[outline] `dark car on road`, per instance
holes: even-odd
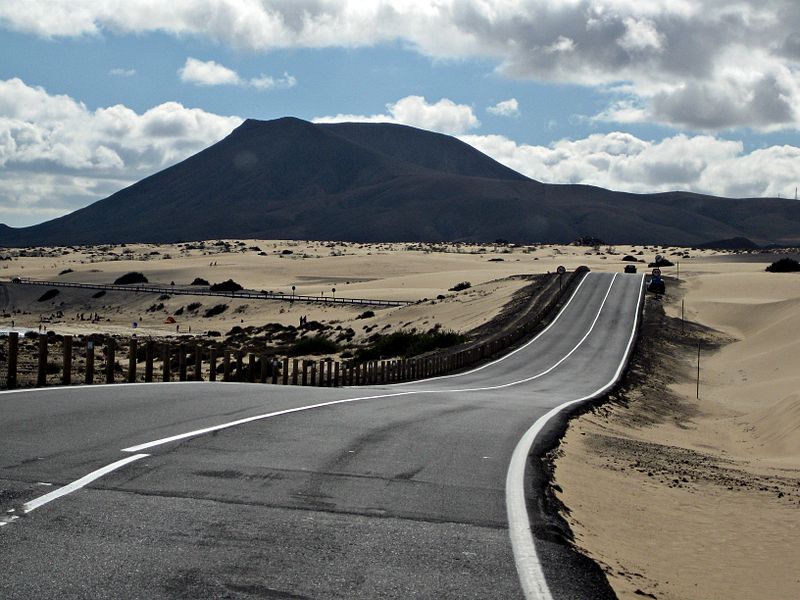
[[[636,266],[632,264],[627,264],[629,265],[625,265],[624,270],[625,273],[635,273],[638,271],[637,270]]]

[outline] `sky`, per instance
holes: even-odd
[[[269,120],[289,115],[316,122],[347,121],[396,122],[454,135],[524,175],[549,183],[583,183],[632,192],[683,190],[733,197],[795,196],[800,177],[800,0],[0,0],[0,223],[24,227],[72,212],[188,157],[225,137],[246,118]]]

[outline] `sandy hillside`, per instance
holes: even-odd
[[[800,598],[800,444],[800,278],[799,274],[774,274],[763,272],[768,262],[749,262],[753,256],[683,262],[682,277],[687,318],[718,331],[681,334],[678,320],[662,326],[667,339],[644,382],[623,394],[628,406],[611,404],[573,421],[561,446],[554,473],[578,545],[603,566],[620,598],[699,599]],[[696,341],[699,335],[709,348],[714,340],[724,343],[720,349],[702,351],[700,399],[695,399]],[[665,308],[668,316],[679,317],[681,294],[672,294]]]
[[[212,297],[175,295],[161,300],[157,295],[111,292],[95,299],[91,291],[62,289],[57,298],[44,302],[37,301],[48,288],[6,285],[0,293],[1,327],[35,328],[41,325],[60,333],[110,332],[123,334],[133,332],[132,325],[136,321],[138,335],[188,334],[202,335],[209,331],[227,332],[231,327],[277,323],[297,326],[300,317],[354,328],[360,336],[366,330],[427,329],[436,325],[465,332],[486,322],[495,316],[525,282],[514,276],[552,271],[560,264],[571,270],[584,263],[595,269],[621,271],[623,255],[632,254],[639,260],[652,260],[657,252],[683,261],[684,250],[649,247],[613,247],[537,246],[414,244],[356,244],[352,243],[245,240],[226,240],[170,245],[134,245],[68,248],[48,248],[0,251],[12,260],[0,261],[0,279],[26,277],[39,280],[110,284],[118,277],[133,270],[144,274],[150,283],[185,287],[198,277],[214,283],[232,279],[248,289],[271,291],[291,296],[293,285],[297,294],[335,296],[339,297],[428,301],[403,308],[374,309],[376,316],[370,320],[358,319],[365,307],[312,303],[248,300],[230,300],[224,312],[216,317],[203,317],[207,310],[223,301]],[[465,280],[473,287],[457,294],[448,289]],[[715,254],[693,252],[693,257]],[[177,323],[164,323],[171,316]]]

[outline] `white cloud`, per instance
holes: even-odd
[[[626,133],[614,132],[606,134],[596,134],[580,140],[562,140],[547,146],[525,145],[499,135],[463,135],[461,139],[504,164],[535,179],[550,183],[581,183],[630,192],[650,192],[684,190],[730,197],[760,197],[792,194],[800,178],[800,148],[793,146],[776,146],[745,153],[742,143],[705,135],[692,136],[678,135],[656,142],[643,140]]]
[[[261,90],[276,89],[287,89],[295,86],[297,82],[295,77],[285,72],[284,72],[283,76],[277,78],[263,74],[258,77],[250,79],[248,83],[251,86]]]
[[[259,90],[280,89],[290,88],[296,86],[296,78],[284,72],[283,76],[277,78],[263,74],[248,80],[241,77],[237,72],[214,61],[202,61],[188,56],[184,65],[178,71],[181,81],[203,86],[233,85],[244,87],[252,87]]]
[[[20,224],[34,223],[76,209],[188,157],[222,138],[242,122],[241,118],[220,116],[173,102],[163,103],[140,114],[120,104],[91,111],[83,104],[65,95],[52,95],[42,88],[28,85],[18,78],[0,81],[0,220]]]
[[[132,68],[112,68],[109,72],[110,75],[118,76],[123,77],[131,77],[136,75],[136,70]]]
[[[626,100],[642,105],[641,119],[707,130],[743,127],[766,129],[800,127],[800,3],[793,0],[615,0],[436,0],[425,2],[414,0],[202,0],[172,3],[150,0],[72,0],[66,3],[49,0],[4,0],[0,5],[0,26],[48,37],[101,35],[107,31],[118,33],[164,32],[176,36],[198,36],[243,49],[354,47],[399,41],[432,58],[479,57],[497,61],[499,72],[511,77],[615,88],[623,81],[630,95]],[[727,101],[724,110],[714,113],[719,99]]]
[[[192,57],[188,57],[183,67],[180,68],[178,72],[182,82],[195,84],[203,86],[232,85],[241,85],[242,81],[240,77],[235,71],[213,61],[201,61]]]
[[[315,118],[314,122],[346,122],[350,121],[398,123],[454,135],[463,133],[471,129],[477,128],[480,124],[471,107],[463,104],[456,104],[452,100],[445,98],[433,104],[427,102],[424,97],[412,95],[403,98],[394,103],[386,104],[387,114],[367,115],[340,114]]]
[[[497,116],[510,117],[518,117],[520,114],[518,101],[514,98],[499,102],[493,106],[487,107],[486,111]]]

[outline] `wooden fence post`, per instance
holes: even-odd
[[[323,358],[319,362],[319,371],[318,375],[317,386],[321,387],[325,385],[325,362]]]
[[[265,354],[262,353],[260,357],[261,366],[260,373],[260,383],[266,383],[268,375],[268,362]]]
[[[8,337],[9,342],[8,347],[8,362],[7,385],[8,389],[16,389],[17,381],[18,348],[19,332],[11,332]]]
[[[137,354],[137,339],[134,337],[132,337],[129,342],[129,349],[128,372],[127,381],[130,383],[134,383],[136,380]]]
[[[340,364],[337,360],[334,364],[333,386],[335,387],[339,387],[340,381]]]
[[[222,349],[223,355],[223,381],[227,382],[231,380],[230,373],[231,369],[230,352],[225,348]]]
[[[216,346],[212,345],[209,350],[209,381],[212,382],[216,381],[217,375],[217,350]]]
[[[250,383],[255,383],[256,359],[254,353],[248,353],[247,381]]]
[[[94,361],[95,357],[94,350],[94,341],[89,337],[86,341],[86,363],[85,384],[90,385],[94,384]]]
[[[145,346],[145,371],[144,382],[153,382],[153,370],[154,352],[155,342],[152,340],[147,340]]]
[[[272,368],[271,383],[274,385],[278,384],[279,377],[280,363],[277,359],[273,358],[270,363]]]
[[[106,338],[106,384],[114,384],[115,351],[116,347],[114,338],[110,336]]]
[[[179,354],[178,358],[179,374],[179,381],[187,381],[187,345],[182,342],[178,346],[178,350]]]
[[[236,351],[236,368],[237,366],[236,381],[242,383],[244,375],[244,351],[240,349]]]
[[[285,357],[283,360],[282,374],[282,385],[288,385],[289,369],[289,358]]]
[[[38,365],[37,382],[37,387],[42,387],[46,385],[47,365],[48,338],[47,334],[39,334],[39,341]]]
[[[195,343],[194,346],[195,359],[194,364],[194,377],[193,377],[195,381],[202,381],[202,367],[203,349],[199,343]]]
[[[298,385],[298,369],[299,363],[298,359],[294,358],[293,361],[292,379],[291,381],[292,385]]]
[[[301,383],[302,387],[307,385],[308,377],[308,361],[304,360],[303,359],[302,370]]]
[[[170,382],[170,373],[171,367],[170,362],[171,358],[170,354],[170,347],[169,343],[164,342],[162,346],[162,378],[163,382]]]
[[[65,385],[71,385],[72,358],[72,343],[73,341],[72,336],[64,336],[62,341],[63,349],[63,358],[62,383]]]

